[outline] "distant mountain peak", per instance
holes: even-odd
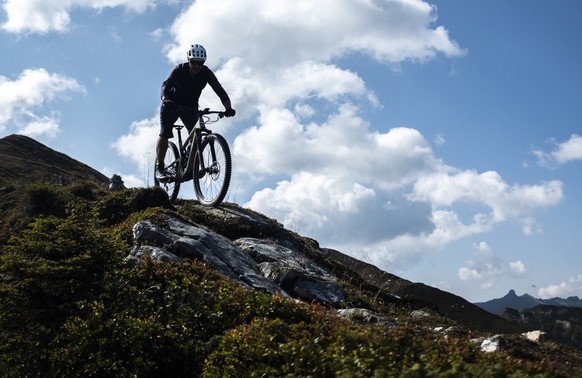
[[[518,309],[522,309],[533,308],[539,305],[546,305],[570,307],[582,307],[582,301],[576,296],[565,299],[561,298],[542,299],[536,298],[529,294],[517,295],[514,289],[510,289],[508,293],[503,297],[484,302],[474,303],[474,304],[491,313],[495,314],[499,314],[507,308]]]

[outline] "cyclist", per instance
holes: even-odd
[[[204,65],[207,55],[205,48],[199,44],[193,44],[187,52],[188,62],[177,65],[163,83],[161,88],[160,131],[156,147],[156,164],[155,175],[158,180],[163,180],[167,178],[167,173],[165,172],[164,159],[168,146],[168,139],[173,137],[173,126],[179,117],[190,132],[197,122],[197,113],[180,111],[173,104],[184,106],[198,110],[198,102],[202,91],[208,83],[220,99],[225,109],[225,116],[231,117],[237,114],[231,105],[230,98],[210,68]]]

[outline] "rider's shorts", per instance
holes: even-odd
[[[160,132],[159,136],[170,138],[173,138],[173,127],[177,120],[180,118],[188,130],[190,132],[195,125],[197,121],[197,115],[183,111],[179,111],[169,104],[163,103],[160,109]]]

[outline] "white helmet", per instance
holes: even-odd
[[[207,57],[206,51],[203,46],[198,44],[191,45],[191,48],[188,50],[187,55],[188,60],[206,61]]]

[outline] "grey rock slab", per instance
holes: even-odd
[[[142,221],[134,225],[133,230],[134,239],[138,246],[145,244],[160,248],[181,258],[193,258],[203,261],[226,276],[246,286],[264,290],[271,293],[285,294],[278,286],[263,276],[257,268],[256,262],[247,254],[237,247],[228,239],[215,233],[200,228],[177,216],[167,215],[160,220],[160,224],[156,224],[150,221]]]
[[[335,304],[343,302],[347,298],[347,293],[337,282],[337,278],[326,269],[320,266],[311,259],[283,246],[255,238],[242,238],[236,240],[235,244],[245,251],[259,263],[259,268],[263,275],[271,280],[291,295],[307,301],[317,301]]]

